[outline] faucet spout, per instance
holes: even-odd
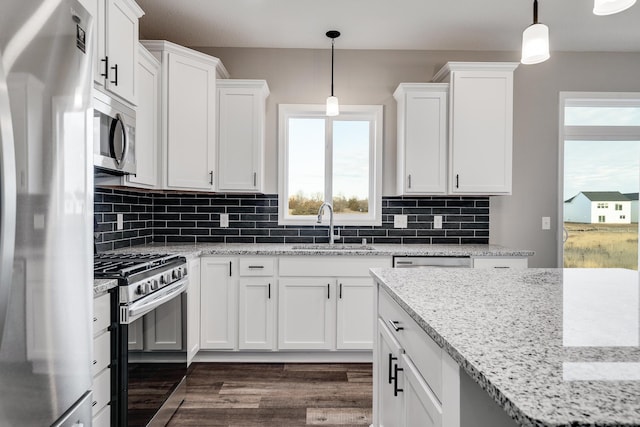
[[[334,244],[334,225],[333,206],[329,203],[323,202],[319,209],[317,223],[322,223],[322,218],[324,211],[324,209],[326,206],[329,210],[330,219],[329,230],[329,244],[332,245]]]

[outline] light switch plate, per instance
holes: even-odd
[[[442,227],[442,216],[440,215],[435,215],[434,218],[434,226],[433,224],[434,229],[441,229]]]
[[[227,214],[220,214],[220,227],[223,228],[228,228],[229,226],[229,215]]]
[[[542,229],[545,230],[549,230],[550,228],[550,217],[542,217]]]
[[[394,215],[394,228],[407,228],[408,224],[408,222],[407,215]]]
[[[123,214],[121,213],[117,213],[117,230],[123,230],[124,226],[123,221]]]

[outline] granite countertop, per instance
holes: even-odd
[[[344,245],[337,243],[331,248],[326,244],[248,244],[240,243],[234,244],[212,243],[210,244],[158,244],[144,245],[119,249],[112,252],[133,253],[155,252],[162,253],[174,253],[189,256],[216,255],[340,255],[391,256],[395,255],[406,256],[506,256],[524,257],[534,255],[534,251],[528,250],[511,249],[496,245],[409,245],[387,244],[361,245],[348,244]]]
[[[105,294],[111,289],[117,286],[118,284],[116,279],[94,279],[93,287],[94,295],[94,299]]]
[[[640,297],[637,271],[621,269],[437,269],[372,269],[372,274],[389,293],[434,340],[521,426],[594,426],[640,426]]]

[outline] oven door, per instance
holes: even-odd
[[[130,305],[121,305],[120,312],[122,333],[120,339],[120,353],[123,360],[120,371],[121,392],[119,397],[121,412],[119,425],[131,427],[146,426],[165,426],[184,399],[186,392],[187,357],[186,336],[186,291],[187,280],[182,280]]]

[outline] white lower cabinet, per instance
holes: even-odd
[[[111,293],[106,293],[94,299],[93,336],[93,346],[92,369],[93,380],[92,391],[92,425],[97,426],[109,426],[111,408],[110,404],[111,396],[111,372],[110,368],[111,356],[111,333],[109,329],[111,322]]]
[[[200,348],[200,307],[201,279],[201,263],[200,258],[192,258],[188,264],[188,268],[189,286],[187,292],[187,361],[190,364]]]
[[[412,427],[416,426],[435,427],[460,427],[460,374],[458,364],[433,341],[407,313],[397,305],[385,291],[378,287],[378,315],[374,364],[374,425]]]
[[[233,350],[237,348],[237,320],[238,304],[237,300],[238,284],[238,258],[216,257],[201,257],[201,273],[200,348],[208,350]]]
[[[336,348],[340,350],[369,350],[373,348],[374,329],[374,325],[371,319],[373,306],[373,299],[374,287],[371,278],[346,277],[348,278],[338,278],[337,307],[337,325]]]
[[[239,338],[238,349],[243,350],[275,350],[275,307],[277,299],[277,288],[275,280],[271,278],[241,278],[239,284]]]
[[[281,278],[279,282],[278,348],[286,350],[331,350],[334,346],[336,310],[335,308],[336,280],[329,278]]]

